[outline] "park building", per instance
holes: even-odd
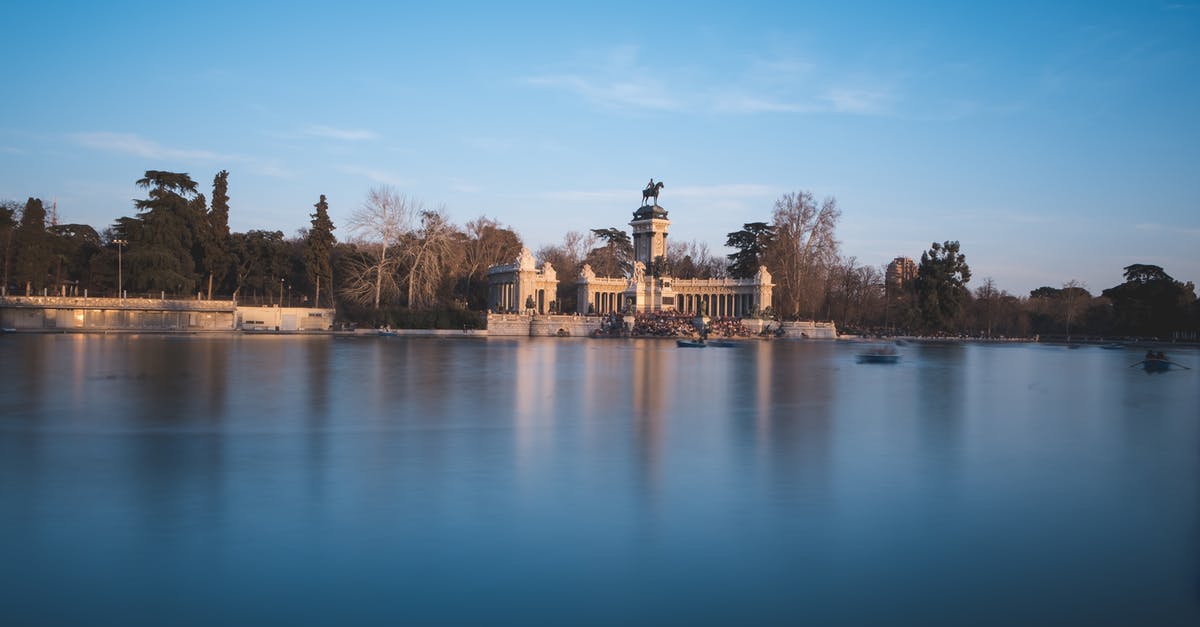
[[[583,265],[576,283],[578,314],[636,313],[666,311],[676,311],[720,317],[750,317],[772,306],[772,277],[764,266],[750,279],[678,279],[661,274],[657,276],[651,269],[661,266],[656,260],[666,257],[669,222],[667,210],[657,204],[657,194],[662,185],[652,183],[643,193],[644,204],[634,212],[632,221],[633,267],[631,275],[626,277],[598,276],[588,264]],[[514,263],[489,268],[489,310],[500,313],[553,314],[550,304],[557,287],[556,272],[548,262],[538,269],[531,253],[525,248]]]

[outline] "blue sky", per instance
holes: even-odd
[[[231,225],[235,230],[303,228],[320,193],[328,195],[335,224],[342,224],[374,185],[389,184],[462,222],[487,214],[514,228],[531,249],[558,242],[566,231],[625,225],[640,202],[640,189],[649,177],[666,182],[660,202],[670,211],[672,239],[703,241],[722,254],[725,234],[750,221],[768,220],[775,198],[800,188],[837,199],[844,214],[838,232],[844,252],[871,266],[922,252],[933,241],[959,239],[974,274],[972,288],[988,276],[1013,294],[1077,279],[1096,292],[1120,283],[1123,265],[1156,263],[1180,280],[1200,281],[1200,2],[668,3],[518,4],[209,3],[5,3],[1,11],[4,98],[0,99],[0,199],[56,198],[60,220],[103,226],[134,212],[135,182],[147,168],[189,172],[207,191],[216,172],[230,170]]]

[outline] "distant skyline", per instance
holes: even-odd
[[[1158,264],[1179,281],[1200,280],[1200,2],[806,3],[620,3],[578,7],[554,3],[320,4],[15,2],[0,11],[9,27],[0,42],[7,98],[0,100],[0,199],[57,199],[60,220],[105,228],[120,216],[134,215],[135,181],[148,169],[188,172],[208,196],[215,173],[228,169],[232,228],[295,231],[308,225],[312,205],[325,193],[341,241],[346,221],[373,186],[388,184],[463,223],[485,214],[516,230],[530,249],[560,242],[566,231],[628,226],[647,178],[665,181],[660,203],[670,212],[672,240],[699,240],[723,256],[725,235],[749,221],[767,221],[779,195],[802,189],[837,198],[843,215],[837,231],[843,253],[878,268],[900,254],[917,259],[932,241],[959,240],[972,270],[972,290],[989,277],[1013,295],[1078,279],[1094,294],[1121,282],[1124,265]]]

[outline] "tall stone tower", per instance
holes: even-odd
[[[655,203],[644,205],[634,212],[633,220],[629,223],[633,230],[633,241],[634,261],[641,261],[647,269],[651,268],[654,260],[659,257],[666,257],[666,239],[670,222],[667,218],[667,211]]]

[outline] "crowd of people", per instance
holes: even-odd
[[[714,336],[721,337],[747,337],[753,335],[742,322],[741,318],[729,317],[720,317],[712,320],[709,325],[709,333]]]
[[[615,312],[602,315],[600,328],[593,335],[597,337],[617,337],[626,335],[628,330],[625,326],[624,318],[622,314]]]
[[[701,335],[696,327],[694,314],[675,311],[637,313],[632,328],[627,326],[624,315],[617,313],[609,313],[602,317],[600,329],[593,334],[598,337],[617,337],[621,336],[640,337],[696,337]],[[739,318],[728,317],[710,319],[705,335],[711,335],[715,337],[747,337],[752,335]]]

